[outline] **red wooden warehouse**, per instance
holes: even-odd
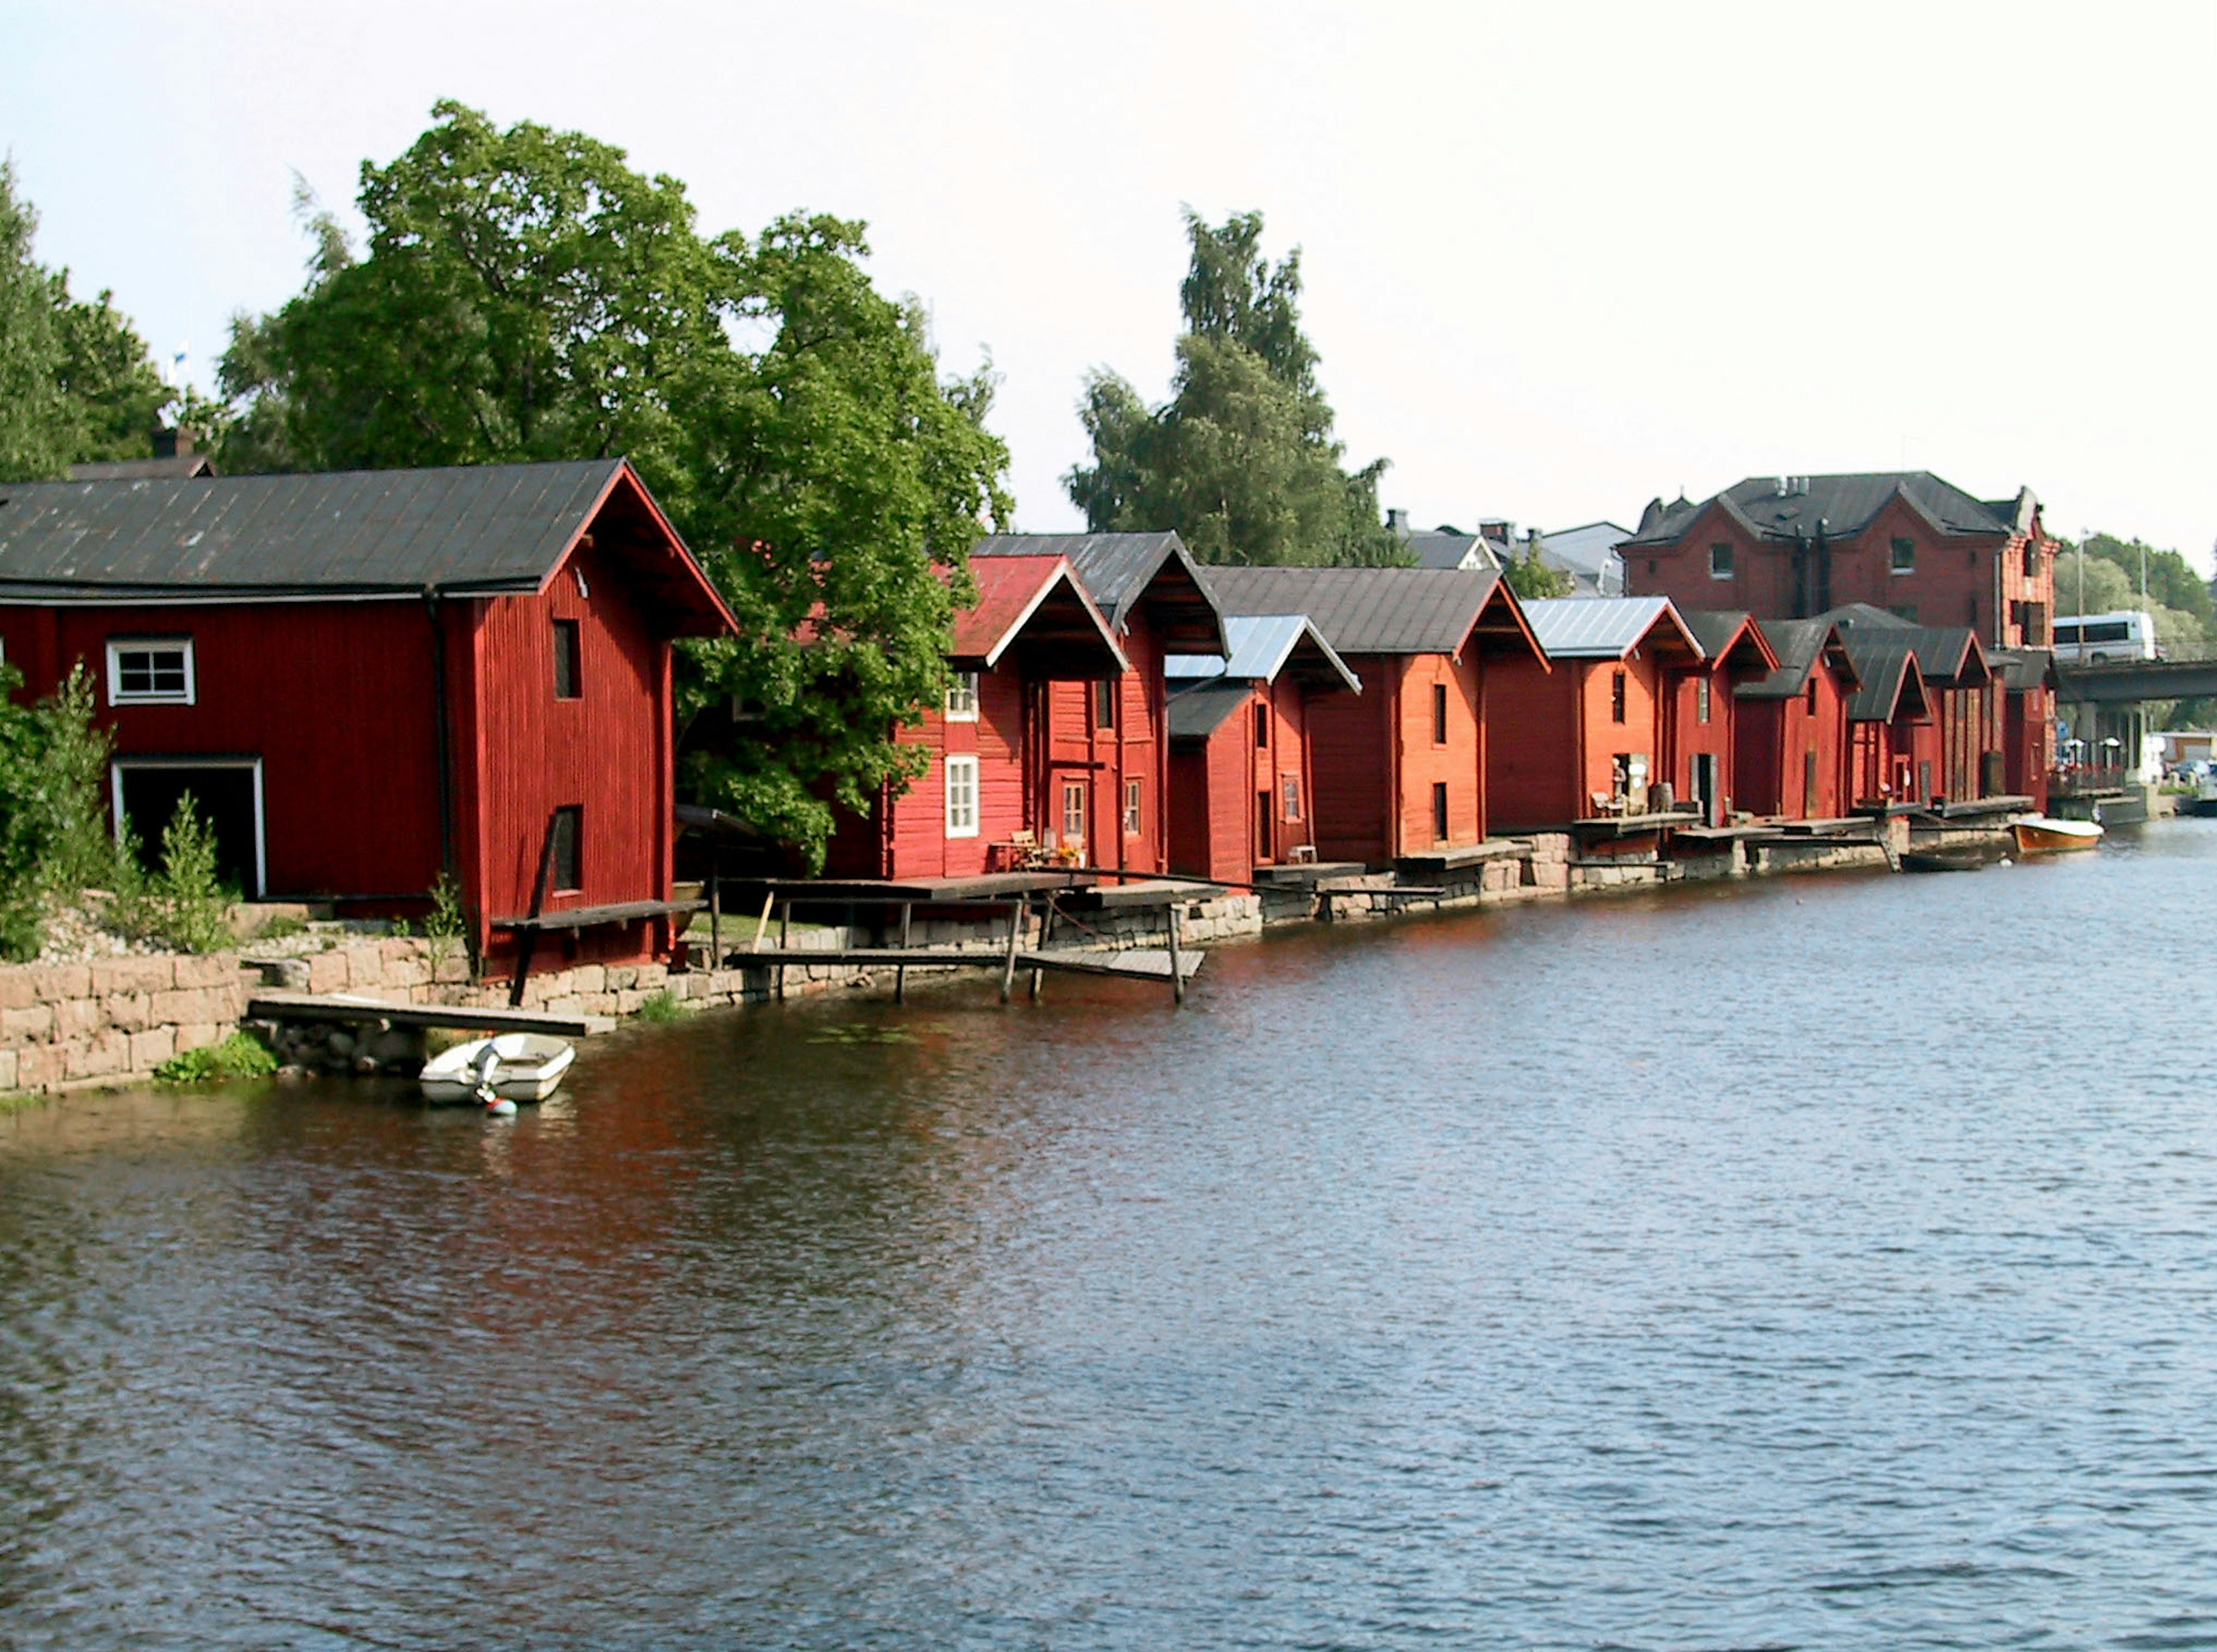
[[[1086,866],[1158,874],[1169,866],[1164,806],[1169,787],[1165,657],[1174,654],[1222,655],[1226,652],[1220,615],[1202,574],[1176,533],[988,536],[972,549],[973,574],[998,558],[1063,558],[1104,617],[1128,669],[1088,681],[1059,680],[1047,691],[1044,758],[1050,806],[1037,829],[1041,843]]]
[[[1507,832],[1560,828],[1606,813],[1642,813],[1652,789],[1672,774],[1677,691],[1682,677],[1704,677],[1702,649],[1667,598],[1542,599],[1524,607],[1552,671],[1530,660],[1505,663],[1497,670],[1489,693],[1496,723],[1487,756],[1487,776],[1495,829]],[[1722,780],[1714,761],[1700,767],[1709,796],[1722,796]],[[1714,719],[1717,708],[1713,698],[1704,708]]]
[[[1360,681],[1361,693],[1318,699],[1308,709],[1314,843],[1320,859],[1373,863],[1426,858],[1479,844],[1490,829],[1486,783],[1490,681],[1504,661],[1545,662],[1522,609],[1508,586],[1494,572],[1415,568],[1225,568],[1211,569],[1209,582],[1227,616],[1306,614]]]
[[[1105,620],[1060,555],[984,558],[971,564],[979,601],[955,617],[949,662],[953,676],[942,706],[929,709],[918,724],[897,730],[896,739],[929,752],[930,767],[913,784],[885,787],[867,818],[841,817],[827,852],[826,873],[841,878],[917,879],[973,877],[1008,869],[1022,841],[1035,848],[1060,804],[1048,732],[1052,703],[1059,684],[1083,696],[1094,682],[1120,683],[1130,669]]]
[[[639,959],[669,946],[673,804],[671,641],[728,632],[732,616],[627,462],[614,460],[417,471],[8,484],[0,496],[0,638],[31,695],[46,693],[77,663],[91,674],[115,749],[111,780],[116,814],[151,845],[187,790],[213,823],[222,867],[250,897],[336,900],[370,911],[418,911],[443,864],[452,869],[488,973],[511,971],[524,934],[560,928],[540,959]]]
[[[2005,687],[1997,679],[1983,647],[1968,627],[1917,626],[1890,613],[1860,604],[1837,608],[1825,617],[1839,625],[1845,637],[1874,631],[1911,649],[1933,713],[1930,725],[1921,728],[1914,753],[1914,799],[1922,802],[1963,803],[2008,793]]]
[[[1305,615],[1237,616],[1226,620],[1229,657],[1174,656],[1170,663],[1173,690],[1168,705],[1170,745],[1170,868],[1183,874],[1244,884],[1258,867],[1290,861],[1301,850],[1314,855],[1313,805],[1315,779],[1309,740],[1312,701],[1318,697],[1360,693],[1360,681]]]
[[[1847,706],[1851,749],[1851,794],[1855,805],[1922,802],[1930,797],[1930,775],[1937,751],[1936,724],[1913,647],[1901,636],[1863,628],[1841,628],[1842,638],[1860,681]]]
[[[1738,692],[1743,685],[1765,681],[1781,663],[1760,626],[1744,611],[1691,610],[1680,614],[1703,651],[1700,668],[1678,673],[1671,710],[1673,738],[1668,773],[1681,799],[1700,800],[1709,823],[1721,825],[1731,812],[1745,807],[1739,795],[1738,768],[1739,704]]]
[[[1835,624],[1813,620],[1763,622],[1762,629],[1780,663],[1775,670],[1735,687],[1734,799],[1737,809],[1773,818],[1832,819],[1845,816],[1853,797],[1848,703],[1861,682]]]

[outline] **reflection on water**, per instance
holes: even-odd
[[[989,985],[719,1016],[595,1043],[559,1102],[503,1125],[355,1087],[95,1100],[0,1119],[0,1646],[1222,1646],[2204,1644],[2217,1640],[2217,1114],[2198,1045],[2217,1008],[2204,951],[2217,885],[2217,822],[2120,832],[2098,856],[1949,877],[1834,878],[1280,938],[1213,954],[1185,1012],[1128,983],[1053,979],[1041,1004],[999,1007]]]

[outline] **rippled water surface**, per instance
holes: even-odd
[[[796,1004],[596,1040],[559,1102],[504,1126],[345,1087],[88,1100],[0,1119],[0,1645],[244,1647],[2193,1646],[2217,1643],[2217,1107],[2203,1045],[2216,1021],[2217,822],[2118,832],[2099,856],[1959,876],[1825,879],[1286,937],[1217,951],[1183,1013],[1128,983],[1052,981],[1044,1003],[1000,1008],[986,986],[936,989],[912,1004]]]

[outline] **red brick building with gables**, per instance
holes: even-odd
[[[1968,627],[1989,647],[2047,647],[2053,613],[2053,543],[2043,528],[2040,503],[2028,489],[2008,499],[1980,502],[1928,472],[1750,478],[1702,502],[1650,502],[1637,532],[1620,546],[1627,592],[1668,595],[1683,608],[1740,608],[1765,619],[1806,619],[1848,604],[1867,603],[1924,626]]]

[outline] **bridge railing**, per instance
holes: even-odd
[[[2131,771],[2122,765],[2082,765],[2055,767],[2048,772],[2048,790],[2050,796],[2072,796],[2122,789]]]

